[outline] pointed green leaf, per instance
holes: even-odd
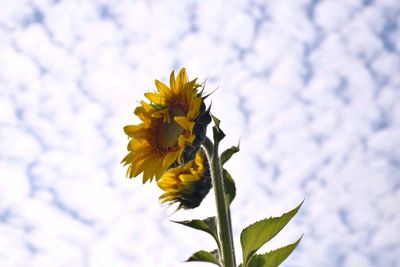
[[[227,201],[228,205],[230,205],[234,199],[236,195],[236,188],[235,183],[233,179],[229,173],[226,169],[223,169],[224,184],[225,190],[225,197]]]
[[[219,266],[221,266],[219,261],[219,257],[218,250],[215,250],[210,252],[202,250],[195,252],[188,260],[187,258],[186,262],[198,261],[199,262],[206,262],[215,264]]]
[[[297,207],[279,217],[273,217],[258,221],[242,230],[241,236],[240,238],[242,247],[243,259],[243,265],[246,266],[250,259],[256,252],[258,249],[280,232],[283,228],[295,215],[297,213],[303,202],[301,202]]]
[[[248,267],[278,267],[293,251],[296,248],[300,241],[302,237],[300,237],[297,241],[291,244],[284,247],[279,248],[275,250],[267,252],[267,253],[259,255],[254,255],[251,259],[249,263]]]
[[[215,126],[213,126],[213,136],[215,144],[216,145],[225,137],[225,133],[220,129],[220,122],[221,122],[218,118],[211,114],[210,114],[214,122]]]
[[[203,96],[205,85],[204,83],[204,85],[201,92],[199,94],[202,96],[203,100],[204,100],[214,93],[217,89],[216,89],[210,93],[206,94],[208,95]]]
[[[207,219],[201,220],[198,219],[185,221],[173,221],[173,222],[181,224],[198,230],[203,231],[209,234],[214,238],[217,243],[218,247],[219,247],[218,235],[217,233],[216,218],[214,217],[208,217]]]
[[[225,133],[218,127],[217,126],[213,126],[213,136],[215,144],[219,144],[220,141],[225,137]]]
[[[211,113],[211,116],[213,120],[215,125],[219,128],[220,124],[220,119],[219,119],[213,115]]]
[[[221,165],[224,165],[232,156],[234,154],[238,152],[239,152],[239,145],[237,146],[233,146],[226,150],[222,153],[220,158],[221,162]]]

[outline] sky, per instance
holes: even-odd
[[[189,211],[178,211],[159,204],[160,192],[155,183],[142,185],[141,179],[127,179],[120,161],[126,153],[127,138],[123,132],[123,125],[138,123],[132,112],[145,93],[154,90],[154,78],[166,82],[171,71],[186,67],[189,76],[206,82],[206,91],[213,92],[208,102],[227,136],[221,145],[222,150],[240,142],[241,151],[226,165],[236,182],[237,196],[231,207],[237,261],[241,262],[239,237],[242,228],[256,220],[271,216],[279,216],[306,199],[299,213],[271,243],[262,248],[262,252],[293,242],[303,233],[303,239],[298,247],[282,266],[291,267],[312,266],[337,267],[400,267],[400,74],[400,4],[395,0],[381,0],[217,1],[104,1],[53,0],[11,1],[2,0],[0,13],[0,192],[0,266],[106,267],[111,266],[206,266],[210,264],[183,263],[195,250],[214,250],[213,240],[203,233],[175,224],[171,220],[200,219],[215,215],[213,195],[209,194],[199,208]]]

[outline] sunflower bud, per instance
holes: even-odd
[[[209,166],[207,159],[203,152],[200,149],[196,154],[194,159],[180,166],[167,170],[157,182],[158,186],[165,192],[160,197],[161,203],[179,203],[179,208],[188,209],[192,209],[198,207],[209,191],[211,187],[211,182]]]

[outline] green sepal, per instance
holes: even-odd
[[[225,133],[221,130],[220,126],[220,122],[221,122],[218,118],[211,114],[210,114],[214,122],[215,126],[213,126],[213,136],[215,145],[218,145],[221,140],[225,137]]]
[[[230,205],[234,199],[236,195],[236,188],[235,183],[232,177],[226,169],[223,169],[224,184],[225,192],[225,197],[228,205]]]
[[[215,144],[219,144],[220,141],[225,137],[225,133],[219,128],[215,126],[213,126],[213,136]]]
[[[289,221],[293,218],[300,208],[304,201],[302,201],[297,207],[279,217],[273,217],[261,220],[254,223],[242,230],[240,238],[242,248],[243,258],[243,266],[247,266],[247,264],[251,258],[256,252],[260,247],[273,238],[276,234],[280,232]]]
[[[216,218],[214,217],[209,217],[203,220],[197,219],[185,221],[174,221],[172,222],[178,223],[197,230],[203,231],[211,235],[215,240],[219,248],[218,231],[217,233]]]
[[[216,126],[219,128],[220,126],[220,121],[221,123],[220,119],[219,119],[210,113],[210,114],[215,125]]]
[[[220,263],[218,250],[214,250],[210,252],[203,250],[201,250],[196,252],[185,261],[187,262],[191,262],[195,261],[200,262],[206,262],[215,264],[219,266],[221,266]]]
[[[205,86],[206,82],[204,81],[201,85],[202,89],[199,93],[201,96],[203,100],[203,101],[215,92],[217,89],[216,89],[210,93],[206,94],[208,95],[203,95],[204,93]]]
[[[234,154],[238,152],[239,152],[240,148],[239,150],[240,143],[239,142],[238,146],[233,146],[227,149],[222,153],[220,157],[221,163],[221,165],[224,165],[232,156]]]
[[[254,255],[251,259],[248,265],[248,267],[278,267],[293,251],[297,246],[301,240],[301,236],[297,241],[293,243],[283,247],[268,252],[264,254],[258,255]]]
[[[191,144],[190,145],[186,145],[182,155],[182,163],[186,163],[193,160],[195,157],[196,152],[198,151],[201,145],[204,141],[206,137],[207,128],[208,124],[212,121],[212,119],[209,113],[210,109],[206,109],[206,106],[204,102],[203,102],[200,107],[200,112],[196,119],[194,120],[195,124],[193,128],[193,132],[195,136],[195,138]],[[176,164],[178,165],[177,161]]]
[[[166,108],[167,106],[164,105],[163,107],[162,105],[151,102],[150,105],[151,106],[157,111],[161,110]]]

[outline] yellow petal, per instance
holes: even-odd
[[[140,100],[141,105],[142,105],[146,112],[150,112],[150,113],[155,111],[155,109],[149,104],[142,100],[141,102]]]
[[[183,88],[183,85],[187,83],[187,77],[185,68],[181,68],[178,73],[176,80],[176,83],[182,91]]]
[[[143,168],[143,184],[147,182],[149,179],[152,180],[152,178],[154,175],[154,164],[157,158],[154,155],[146,160],[146,164]]]
[[[162,82],[158,80],[155,80],[155,84],[157,89],[160,94],[161,95],[163,96],[170,95],[170,93],[171,89],[166,85]]]
[[[180,152],[171,152],[169,153],[165,156],[165,157],[163,161],[163,168],[166,169],[170,167],[173,162],[175,162],[179,153]]]
[[[169,112],[169,107],[168,106],[167,108],[160,110],[152,114],[152,117],[155,118],[163,118],[163,122],[166,123],[170,123],[171,119]]]
[[[149,146],[148,145],[147,141],[140,139],[133,139],[129,141],[127,147],[128,151],[134,151],[137,153],[142,153],[145,151],[150,150]]]
[[[174,118],[175,122],[177,122],[182,128],[191,132],[195,124],[194,122],[189,122],[186,117],[182,116],[175,116]]]
[[[186,182],[191,182],[196,181],[200,179],[200,177],[197,177],[191,174],[181,174],[179,177],[179,179],[183,182],[188,183]]]
[[[142,129],[143,128],[138,125],[128,125],[123,128],[125,133],[129,136],[129,134],[137,131]]]
[[[163,97],[159,94],[151,92],[148,92],[144,94],[146,98],[147,98],[152,102],[156,104],[161,104],[165,102],[164,97]]]
[[[174,72],[173,70],[170,75],[170,86],[172,90],[172,91],[176,91],[175,77]]]
[[[160,179],[165,170],[162,166],[163,166],[163,157],[160,157],[156,162],[154,165],[155,171],[155,175],[157,182]]]
[[[177,157],[177,162],[180,164],[182,164],[182,155],[185,149],[185,147],[187,142],[187,138],[185,136],[181,135],[178,139],[178,146],[180,147],[179,152],[178,159]]]
[[[146,129],[140,125],[128,125],[124,127],[124,131],[129,137],[134,138],[143,138],[147,137],[147,129]]]
[[[193,80],[185,84],[184,88],[186,100],[188,102],[192,100],[193,98],[197,96],[197,93],[195,89],[194,88],[196,83],[196,79]]]
[[[122,159],[121,163],[124,163],[124,166],[132,162],[132,160],[135,155],[135,153],[131,152],[130,152]]]
[[[157,182],[157,183],[159,187],[165,191],[167,191],[176,187],[177,181],[173,179],[165,179],[165,177],[164,177]]]
[[[147,119],[146,116],[146,112],[144,108],[142,107],[137,107],[136,109],[135,107],[134,114],[137,116],[143,121]]]
[[[143,167],[146,163],[146,159],[142,159],[142,160],[135,162],[135,164],[132,164],[131,172],[130,173],[130,177],[135,177],[141,173],[142,171],[143,173]]]
[[[132,166],[133,165],[129,165],[126,172],[126,177],[132,178],[129,176]]]
[[[202,103],[202,99],[200,97],[192,101],[191,102],[190,108],[188,114],[187,112],[187,116],[188,120],[193,120],[198,116],[200,109],[200,107]]]

